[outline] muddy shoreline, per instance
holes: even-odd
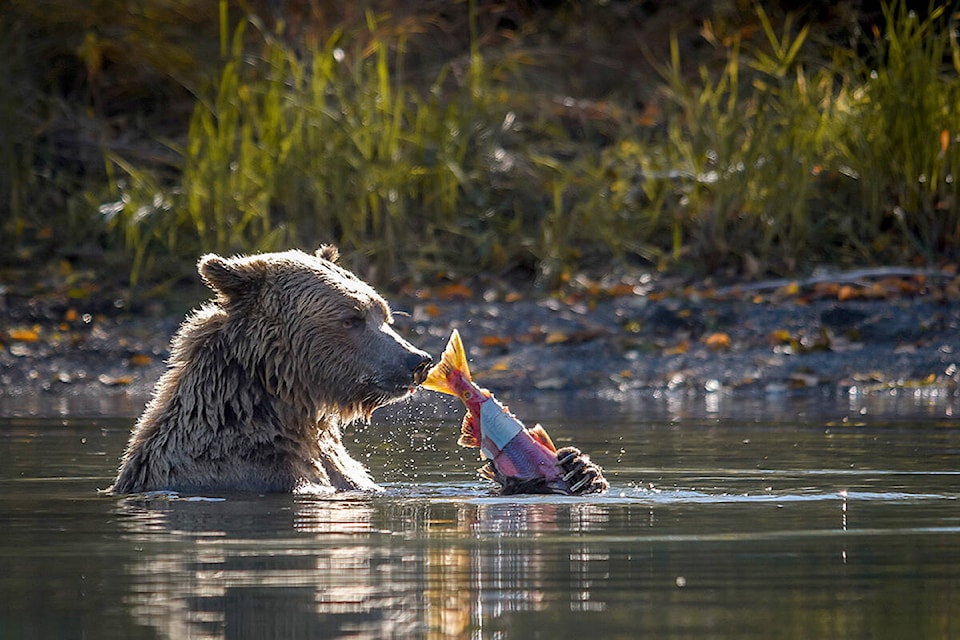
[[[960,301],[941,290],[911,290],[909,295],[843,295],[795,287],[721,294],[689,287],[680,293],[612,292],[534,299],[511,296],[490,301],[473,299],[393,298],[393,308],[409,312],[396,318],[397,330],[429,353],[439,354],[452,327],[461,330],[476,378],[498,393],[516,396],[537,391],[568,390],[583,395],[622,397],[651,391],[684,389],[700,393],[724,392],[737,395],[800,394],[826,391],[880,393],[895,389],[935,388],[954,397],[960,392]],[[86,312],[66,304],[49,305],[30,297],[5,295],[1,311],[5,317],[0,354],[0,400],[31,397],[41,406],[66,398],[126,398],[136,413],[164,369],[171,337],[182,320],[181,314]]]

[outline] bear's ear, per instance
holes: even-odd
[[[227,259],[215,254],[206,254],[199,259],[198,270],[207,285],[212,289],[225,295],[229,298],[235,298],[258,290],[262,279],[262,272],[248,260]]]
[[[339,258],[339,252],[336,246],[328,244],[322,244],[314,254],[318,257],[335,263]]]

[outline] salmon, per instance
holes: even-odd
[[[507,493],[554,493],[566,495],[606,490],[607,485],[598,467],[578,450],[571,447],[558,451],[544,428],[538,424],[528,428],[486,389],[480,387],[473,381],[459,333],[454,329],[439,362],[428,373],[422,387],[459,398],[467,408],[458,442],[461,446],[480,449],[481,457],[490,462],[481,471],[481,475],[499,482]]]

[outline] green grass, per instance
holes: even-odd
[[[602,163],[609,180],[593,211],[602,210],[604,201],[615,212],[630,211],[636,233],[617,236],[664,267],[693,263],[698,271],[723,269],[739,274],[790,273],[819,264],[955,260],[960,244],[960,221],[954,176],[957,170],[960,51],[942,7],[933,9],[923,21],[898,4],[884,8],[888,29],[875,35],[867,61],[856,56],[852,50],[836,47],[829,60],[802,57],[808,28],[793,29],[789,19],[779,34],[758,4],[756,10],[765,40],[747,51],[736,36],[725,51],[725,64],[718,74],[701,67],[698,83],[687,81],[675,40],[669,63],[660,68],[666,124],[661,134],[630,134],[604,152]]]
[[[271,250],[335,240],[350,261],[407,278],[423,271],[492,265],[515,229],[515,213],[495,201],[496,157],[510,128],[503,125],[508,109],[487,79],[488,69],[475,48],[464,68],[464,82],[450,86],[451,67],[444,68],[427,91],[419,92],[403,82],[404,41],[396,42],[394,52],[386,41],[353,38],[335,30],[312,54],[298,55],[256,21],[264,44],[254,59],[245,48],[244,24],[236,31],[214,95],[196,103],[183,153],[182,192],[176,196],[177,207],[155,212],[149,203],[124,207],[116,222],[121,229],[139,228],[124,241],[134,253],[148,243],[153,249],[134,256],[139,268],[153,251],[168,251],[189,256],[206,250],[227,253]],[[140,200],[153,201],[155,186],[127,166],[126,171],[140,187]],[[377,17],[368,13],[368,33],[378,30]],[[146,205],[151,215],[137,213]]]
[[[953,17],[941,6],[919,19],[898,2],[884,6],[883,24],[851,45],[811,40],[815,28],[789,17],[775,21],[757,4],[747,26],[711,40],[710,63],[693,70],[676,37],[669,51],[649,54],[658,71],[653,120],[642,118],[630,100],[597,102],[601,122],[571,126],[545,83],[524,80],[538,72],[537,50],[522,45],[484,49],[483,13],[470,4],[467,49],[428,58],[414,36],[432,24],[367,13],[364,20],[290,39],[285,24],[268,24],[256,15],[229,15],[222,1],[207,31],[219,34],[219,57],[184,85],[196,96],[189,112],[162,142],[177,161],[157,163],[104,143],[100,176],[79,191],[61,177],[59,211],[45,214],[54,237],[69,215],[76,233],[97,238],[109,255],[122,256],[134,284],[187,274],[201,252],[237,253],[337,242],[349,265],[393,286],[479,273],[528,274],[545,289],[559,286],[570,274],[583,270],[606,272],[626,264],[652,269],[743,277],[804,272],[819,264],[934,263],[956,259],[960,243],[960,215],[955,178],[960,158],[960,58]],[[0,195],[14,213],[4,224],[4,247],[23,245],[35,195],[51,185],[35,177],[43,139],[15,124],[15,136],[0,137]],[[0,72],[14,85],[43,99],[42,90],[19,79],[26,50],[12,23],[3,23],[9,55],[0,64]],[[16,123],[13,93],[4,95],[0,107]]]

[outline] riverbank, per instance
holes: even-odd
[[[441,351],[452,327],[459,329],[468,348],[475,377],[498,394],[518,396],[537,391],[560,390],[614,398],[670,390],[744,395],[799,394],[828,390],[869,394],[901,389],[936,389],[951,396],[960,392],[960,279],[950,273],[927,274],[908,270],[872,270],[805,281],[760,283],[740,288],[714,288],[707,285],[670,287],[667,283],[583,283],[563,296],[533,298],[509,292],[479,294],[467,287],[427,290],[391,299],[395,309],[410,313],[396,316],[397,331],[434,355]],[[131,314],[105,304],[91,312],[58,297],[20,295],[7,290],[1,307],[5,320],[0,337],[0,398],[35,397],[40,404],[71,397],[128,398],[133,405],[143,402],[164,369],[171,338],[183,316],[148,307]]]

